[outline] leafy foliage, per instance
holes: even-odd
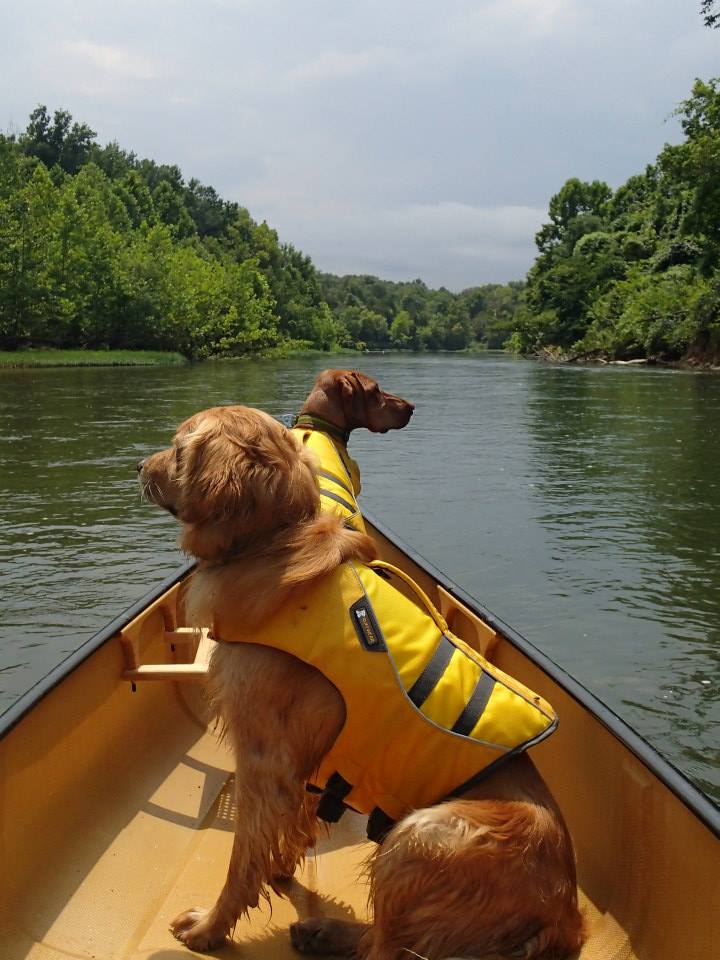
[[[344,345],[364,349],[453,350],[493,348],[501,347],[513,329],[513,320],[523,286],[519,281],[507,285],[491,284],[470,288],[457,295],[444,288],[431,290],[419,279],[409,282],[385,281],[373,276],[354,275],[339,277],[328,274],[320,274],[321,291],[344,333]]]
[[[716,359],[720,346],[718,337],[720,302],[717,297],[720,280],[720,80],[696,81],[690,97],[677,108],[685,138],[680,145],[666,145],[656,161],[613,193],[606,183],[569,180],[549,203],[549,220],[536,235],[538,256],[528,275],[525,294],[518,310],[511,346],[522,352],[563,351],[567,356],[600,356],[623,359],[646,357],[671,360],[686,357]]]
[[[702,0],[701,5],[701,12],[705,25],[712,28],[716,28],[720,26],[720,11],[717,6],[717,0]]]
[[[115,143],[100,147],[88,125],[76,123],[67,111],[55,111],[52,117],[43,105],[31,113],[27,129],[19,138],[0,136],[0,346],[11,349],[32,345],[131,348],[142,347],[181,351],[189,357],[251,353],[296,341],[333,348],[341,338],[321,297],[313,263],[289,246],[280,244],[276,233],[264,223],[257,224],[242,206],[222,200],[214,190],[193,179],[186,183],[178,167],[140,159]]]
[[[31,115],[26,131],[18,138],[0,135],[0,348],[16,350],[29,346],[174,349],[190,357],[244,354],[290,345],[332,350],[341,347],[457,350],[471,347],[500,346],[507,337],[522,285],[488,285],[456,295],[444,289],[430,290],[420,281],[396,284],[373,278],[320,276],[309,258],[281,240],[267,223],[256,223],[244,207],[223,200],[214,189],[193,179],[186,182],[179,168],[140,158],[113,142],[101,147],[88,125],[75,122],[68,112],[39,106]]]

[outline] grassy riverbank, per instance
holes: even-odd
[[[56,367],[105,366],[164,366],[182,364],[188,362],[181,354],[174,352],[133,350],[29,349],[14,351],[0,351],[0,367]]]

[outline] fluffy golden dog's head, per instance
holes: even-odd
[[[315,517],[319,508],[319,497],[314,470],[314,457],[299,444],[289,430],[261,411],[241,406],[212,407],[194,415],[179,425],[171,447],[152,455],[138,465],[142,492],[145,499],[170,511],[183,523],[181,546],[188,553],[205,560],[220,560],[241,546]]]

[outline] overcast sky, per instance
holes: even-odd
[[[677,121],[668,118],[677,102],[687,96],[694,78],[720,75],[720,32],[703,27],[696,0],[359,0],[51,0],[0,1],[0,127],[21,130],[37,103],[66,108],[97,131],[101,143],[112,139],[141,156],[179,165],[188,180],[193,175],[276,227],[281,237],[311,256],[319,268],[338,273],[373,273],[391,279],[421,279],[456,290],[473,284],[522,278],[534,257],[533,234],[546,215],[548,201],[567,178],[604,179],[615,187],[654,159],[664,143],[680,139]]]

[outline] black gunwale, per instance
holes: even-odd
[[[720,809],[681,772],[612,710],[555,662],[450,579],[369,512],[364,511],[365,519],[387,540],[404,554],[412,562],[486,623],[510,642],[592,715],[635,756],[716,836],[720,838]],[[8,734],[37,703],[83,662],[165,592],[188,575],[195,565],[189,560],[116,617],[38,681],[0,716],[0,739]]]
[[[7,735],[41,700],[72,672],[152,603],[178,582],[188,575],[195,565],[195,561],[187,561],[114,618],[73,652],[60,661],[50,672],[35,682],[32,687],[0,715],[0,739]]]

